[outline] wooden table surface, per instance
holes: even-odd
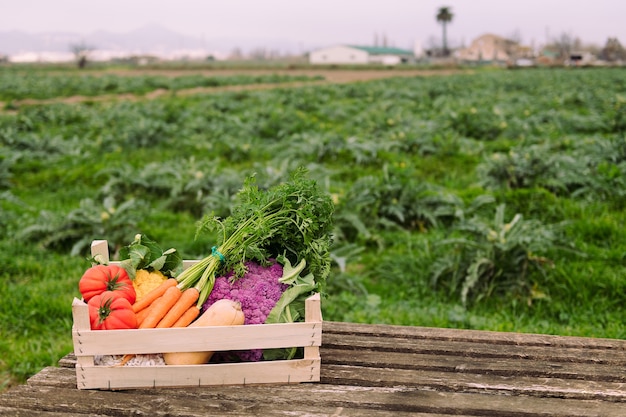
[[[92,416],[413,416],[421,417],[433,416],[579,416],[626,417],[626,340],[600,339],[414,327],[324,322],[321,352],[321,382],[284,385],[257,385],[192,388],[169,388],[115,391],[77,389],[73,354],[61,359],[58,366],[45,368],[23,384],[0,394],[0,415],[53,417]]]

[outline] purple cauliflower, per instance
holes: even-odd
[[[213,303],[221,299],[228,299],[240,302],[245,318],[244,325],[251,324],[264,324],[267,317],[278,301],[283,293],[289,286],[278,281],[283,276],[283,267],[272,259],[272,264],[266,267],[260,265],[254,262],[246,262],[247,271],[244,276],[233,281],[233,272],[221,277],[216,277],[214,287],[207,300],[203,305],[202,312],[206,311]],[[215,360],[223,362],[242,361],[260,361],[263,353],[261,349],[244,351],[218,352],[214,355]]]

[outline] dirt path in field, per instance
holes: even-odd
[[[454,69],[428,70],[399,70],[395,69],[367,70],[343,70],[339,69],[329,70],[324,69],[318,70],[313,69],[299,70],[273,70],[269,69],[249,70],[227,69],[197,70],[185,70],[148,69],[144,70],[113,70],[98,72],[90,72],[89,75],[115,75],[127,77],[145,75],[175,77],[200,74],[204,76],[211,77],[242,75],[280,75],[295,76],[322,77],[322,80],[255,84],[212,87],[199,87],[174,91],[159,89],[146,94],[110,94],[95,96],[82,96],[60,97],[48,99],[31,99],[15,100],[11,102],[12,107],[18,108],[27,105],[41,105],[59,103],[69,104],[87,102],[126,101],[148,100],[167,95],[183,96],[231,91],[245,91],[264,90],[278,88],[295,88],[305,86],[363,82],[385,78],[443,76],[471,72],[466,70]],[[0,101],[0,112],[11,112],[6,107],[6,103]]]

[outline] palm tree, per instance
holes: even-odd
[[[442,7],[438,9],[436,17],[437,22],[442,23],[443,35],[443,56],[447,56],[449,52],[447,45],[447,35],[446,31],[447,23],[451,22],[453,18],[453,15],[449,7]]]

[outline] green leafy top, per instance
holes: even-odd
[[[229,217],[224,220],[210,216],[205,217],[199,226],[198,233],[219,231],[218,240],[220,252],[226,255],[221,271],[234,270],[237,276],[242,276],[245,271],[245,261],[254,260],[263,264],[269,259],[283,255],[294,265],[305,259],[307,267],[306,273],[312,273],[319,283],[324,283],[330,272],[330,255],[329,248],[332,241],[331,235],[334,205],[329,195],[321,190],[315,181],[306,178],[307,170],[302,167],[292,172],[288,181],[265,190],[258,189],[255,176],[248,177],[236,197],[235,204]]]
[[[134,279],[136,269],[143,269],[161,271],[165,276],[172,277],[176,277],[182,270],[182,258],[176,250],[172,248],[165,251],[154,241],[142,234],[137,234],[133,242],[127,246],[120,248],[120,254],[121,266],[126,270],[131,278]]]
[[[183,272],[178,278],[181,289],[194,285],[202,292],[198,303],[203,302],[210,292],[216,275],[234,271],[236,277],[242,277],[246,270],[245,261],[252,260],[264,265],[269,259],[283,256],[296,266],[304,259],[306,266],[303,275],[312,274],[319,292],[324,290],[326,280],[330,272],[330,246],[332,242],[332,234],[334,205],[329,195],[320,189],[315,181],[306,178],[307,171],[302,167],[292,172],[288,181],[264,190],[258,189],[254,175],[249,177],[236,197],[235,203],[230,216],[223,220],[214,216],[205,216],[198,228],[197,235],[208,232],[217,234],[218,245],[214,249],[213,253]]]

